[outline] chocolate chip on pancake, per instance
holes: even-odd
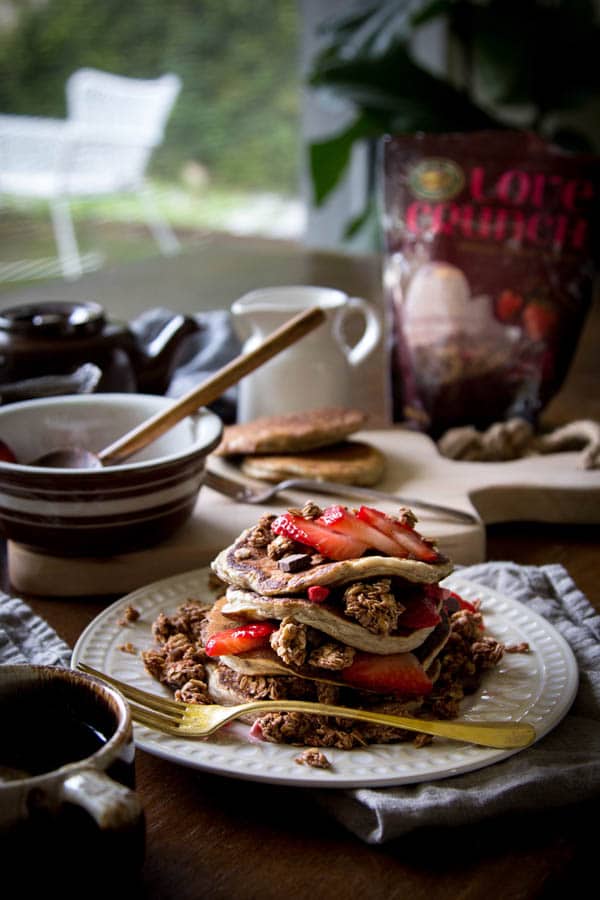
[[[241,471],[247,476],[274,482],[287,478],[296,477],[333,481],[337,483],[370,486],[379,482],[385,470],[385,457],[380,451],[366,443],[358,441],[345,441],[330,446],[304,452],[298,455],[290,454],[280,454],[248,455],[241,461]]]
[[[365,413],[359,410],[339,407],[328,407],[275,416],[261,417],[249,422],[228,426],[224,430],[222,441],[215,451],[216,456],[237,456],[249,454],[282,453],[294,453],[338,443],[363,427],[367,418]]]

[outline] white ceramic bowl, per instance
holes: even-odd
[[[0,437],[16,455],[18,463],[0,461],[0,527],[5,537],[28,546],[61,556],[105,556],[150,546],[169,536],[187,520],[193,510],[203,479],[207,454],[218,444],[222,431],[222,421],[207,408],[187,417],[125,463],[92,470],[47,468],[26,464],[46,452],[66,446],[79,446],[96,452],[174,402],[161,396],[124,393],[112,394],[78,395],[32,400],[0,407]]]

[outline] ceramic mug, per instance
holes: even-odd
[[[361,298],[349,296],[341,290],[317,286],[297,285],[269,287],[252,291],[235,301],[231,308],[237,330],[244,343],[244,352],[250,351],[278,327],[305,309],[318,305],[326,314],[326,321],[312,332],[242,379],[238,387],[237,422],[245,422],[261,416],[278,414],[328,406],[352,406],[351,374],[375,348],[381,336],[380,319],[369,303]],[[351,317],[362,317],[363,332],[353,344],[349,343],[346,333]]]
[[[0,844],[6,865],[20,861],[23,877],[40,880],[44,884],[67,884],[70,875],[87,871],[95,884],[105,875],[113,878],[120,865],[122,873],[135,873],[143,862],[145,831],[144,811],[134,788],[134,748],[131,716],[127,702],[118,691],[84,674],[53,666],[7,665],[0,666]]]

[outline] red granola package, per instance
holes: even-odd
[[[392,375],[394,418],[439,437],[447,428],[467,424],[481,428],[517,415],[533,422],[562,384],[573,357],[592,295],[598,254],[598,190],[599,158],[569,155],[528,132],[499,131],[457,134],[423,134],[387,137],[383,143],[383,200],[386,249],[385,286],[393,321]]]

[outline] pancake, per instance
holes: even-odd
[[[221,663],[241,674],[255,675],[294,676],[323,683],[349,687],[340,677],[336,677],[336,673],[310,666],[299,666],[283,662],[271,648],[264,648],[235,655],[225,655],[220,657]],[[404,651],[408,653],[414,653],[425,671],[428,671],[447,642],[450,632],[448,617],[444,615],[440,624],[433,629],[427,641],[414,651]]]
[[[377,484],[382,478],[385,468],[385,457],[380,451],[364,442],[356,441],[345,441],[334,445],[304,452],[299,455],[291,454],[276,454],[248,455],[243,458],[240,466],[242,473],[250,477],[276,482],[286,478],[297,477],[331,481],[344,484],[371,486]]]
[[[293,676],[307,681],[340,686],[349,692],[354,690],[343,679],[339,671],[327,669],[313,664],[299,665],[283,661],[270,646],[263,646],[232,655],[226,654],[219,656],[219,666],[231,670],[239,675],[281,677],[285,680]],[[437,657],[447,642],[450,632],[449,617],[440,605],[441,620],[434,628],[420,629],[419,646],[405,651],[413,653],[428,674],[437,676],[438,670],[433,668]],[[205,640],[224,629],[242,626],[250,621],[259,621],[261,616],[235,616],[226,612],[228,605],[224,597],[214,604],[207,616]],[[344,642],[343,635],[339,630],[334,636],[338,642]],[[209,667],[212,671],[216,663],[209,661]],[[232,679],[228,679],[226,673],[224,677],[231,687]],[[404,652],[394,648],[391,653]],[[294,614],[294,621],[302,621]],[[217,685],[223,678],[216,677]]]
[[[263,533],[275,516],[267,516],[257,525],[245,530],[234,543],[220,552],[211,564],[216,575],[226,584],[250,590],[265,596],[289,595],[305,591],[312,586],[332,586],[376,576],[398,576],[415,583],[436,583],[451,573],[453,566],[451,561],[439,553],[435,563],[428,563],[408,557],[369,555],[353,559],[318,562],[296,572],[284,571],[280,565],[280,561],[268,555],[265,538],[261,536],[263,546],[257,546],[257,533]]]
[[[341,442],[365,425],[367,415],[359,410],[337,407],[326,407],[283,415],[261,417],[246,423],[242,423],[225,427],[221,442],[214,452],[218,456],[237,456],[250,454],[283,453],[296,453]]]
[[[253,621],[268,620],[281,620],[289,616],[300,623],[316,629],[347,645],[366,652],[383,655],[406,652],[419,647],[433,631],[435,626],[416,629],[407,634],[392,633],[387,635],[373,633],[355,621],[346,616],[340,607],[333,604],[315,603],[301,597],[266,597],[253,592],[229,588],[225,601],[220,608],[224,616],[241,616]]]

